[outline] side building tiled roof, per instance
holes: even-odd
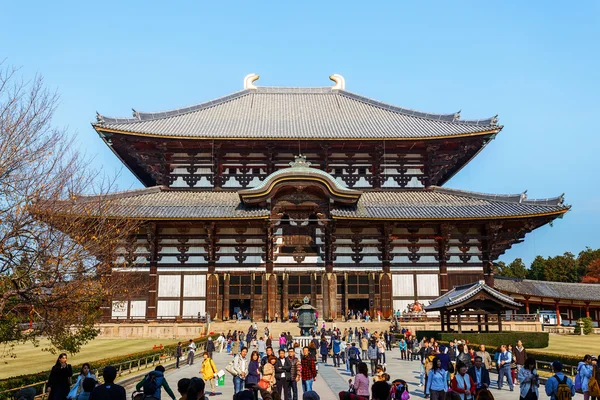
[[[146,113],[134,111],[134,118],[110,118],[98,114],[94,128],[99,132],[115,132],[166,137],[197,139],[226,139],[230,138],[249,139],[328,139],[333,140],[356,139],[412,139],[460,136],[499,132],[502,127],[498,125],[496,117],[479,120],[460,120],[460,113],[444,114],[430,114],[391,105],[350,92],[327,87],[319,88],[258,87],[252,90],[243,90],[215,100],[188,107],[157,113]]]
[[[517,302],[511,297],[492,288],[484,283],[484,280],[472,283],[455,287],[451,290],[443,295],[431,301],[429,305],[425,307],[425,311],[432,311],[449,308],[467,301],[472,298],[481,291],[485,292],[508,306],[515,307],[521,306],[521,304]]]
[[[515,218],[532,215],[561,214],[570,209],[559,199],[540,204],[533,202],[516,200],[513,196],[490,196],[486,198],[479,194],[471,196],[468,192],[433,187],[429,189],[420,189],[392,192],[364,192],[356,206],[348,207],[339,206],[332,210],[333,217],[340,219],[351,218],[405,220],[481,219],[496,218]],[[238,193],[233,191],[191,191],[158,186],[156,187],[129,191],[107,195],[110,199],[105,213],[110,215],[143,219],[218,219],[222,218],[241,219],[266,218],[269,216],[269,209],[244,205],[240,200]],[[94,214],[93,197],[82,197],[76,201],[79,206]]]
[[[572,283],[543,281],[495,276],[494,286],[499,290],[506,293],[554,299],[582,300],[585,301],[600,301],[600,285],[594,284]]]

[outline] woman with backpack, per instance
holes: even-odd
[[[329,345],[324,335],[323,337],[322,335],[321,340],[319,346],[322,362],[325,363],[327,362],[327,357],[329,350]]]
[[[589,379],[593,376],[592,359],[591,355],[585,355],[582,361],[579,362],[577,369],[577,374],[575,378],[575,384],[576,390],[581,390],[583,394],[585,400],[589,400],[590,395],[589,390]]]
[[[519,370],[518,375],[518,379],[520,383],[520,400],[537,400],[539,397],[539,376],[535,368],[536,362],[531,356],[524,361],[523,367]]]

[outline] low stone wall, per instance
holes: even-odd
[[[574,334],[575,327],[563,326],[543,326],[543,331],[555,334]],[[600,334],[600,328],[593,328],[592,334]]]
[[[162,338],[167,339],[196,338],[202,336],[206,333],[206,324],[200,323],[103,323],[96,326],[100,331],[98,338]]]

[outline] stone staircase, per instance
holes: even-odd
[[[338,321],[325,323],[327,329],[335,327],[339,328],[342,332],[346,329],[358,327],[366,327],[371,332],[381,332],[390,329],[390,322],[382,320],[381,322],[363,322],[354,321],[344,322]],[[269,323],[261,322],[257,322],[258,328],[258,336],[263,336],[265,326],[268,326],[273,339],[278,337],[283,332],[289,332],[294,336],[300,335],[300,331],[297,322],[273,322]],[[217,334],[221,332],[226,333],[229,331],[240,330],[246,333],[253,323],[248,320],[243,320],[239,322],[234,321],[218,322],[211,322],[209,331]],[[319,329],[321,328],[323,321],[319,321]]]

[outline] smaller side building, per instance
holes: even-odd
[[[594,326],[598,327],[600,320],[600,285],[592,284],[556,282],[511,278],[496,276],[494,283],[496,289],[510,296],[523,305],[518,312],[527,314],[540,313],[544,311],[553,311],[556,316],[554,320],[556,325],[575,325],[578,318],[587,317],[592,318]]]

